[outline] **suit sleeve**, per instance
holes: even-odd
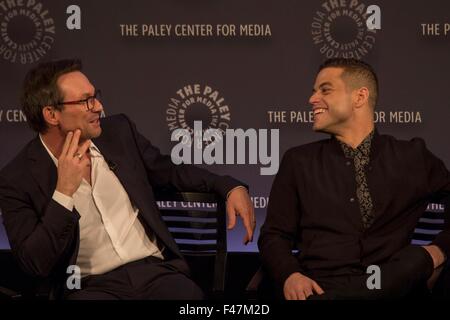
[[[130,125],[132,133],[146,169],[151,184],[155,189],[166,188],[170,188],[181,191],[212,192],[218,193],[222,197],[226,199],[228,191],[238,186],[244,186],[248,188],[245,184],[229,176],[220,176],[212,173],[207,170],[199,168],[193,165],[176,165],[172,163],[170,156],[161,154],[158,148],[154,146],[143,136],[138,132],[134,124],[124,115]]]
[[[450,190],[450,174],[444,163],[427,149],[423,140],[419,140],[422,142],[424,165],[427,171],[427,186],[429,194],[434,199],[440,199],[445,198],[447,202],[446,204],[446,211],[447,215],[445,218],[444,230],[438,234],[433,242],[436,245],[441,248],[446,255],[450,258],[450,220],[448,216],[450,212],[449,204]]]
[[[50,198],[49,202],[43,213],[38,213],[33,206],[28,194],[15,187],[17,183],[9,182],[4,178],[0,178],[0,206],[2,210],[3,220],[13,254],[21,268],[27,273],[33,276],[41,277],[45,277],[49,276],[55,266],[68,256],[68,249],[74,240],[75,231],[79,217],[77,211],[71,212]]]
[[[260,236],[258,243],[263,266],[278,285],[282,288],[286,279],[294,272],[301,272],[300,266],[297,258],[293,256],[292,251],[299,236],[299,222],[301,217],[300,202],[297,192],[293,161],[292,163],[291,154],[289,151],[283,157],[278,173],[275,178],[271,191],[266,219],[262,227]]]

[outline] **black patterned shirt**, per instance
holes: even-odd
[[[356,193],[358,200],[364,229],[367,229],[372,223],[374,217],[372,200],[367,183],[367,179],[365,171],[365,167],[368,165],[370,158],[370,152],[372,139],[374,134],[374,129],[361,143],[356,149],[355,149],[340,141],[340,143],[346,157],[354,160],[356,187]]]

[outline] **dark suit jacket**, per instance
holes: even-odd
[[[346,158],[338,141],[334,138],[324,140],[293,148],[287,151],[282,160],[279,171],[272,186],[266,220],[262,228],[259,243],[263,264],[278,284],[282,286],[287,277],[294,272],[300,272],[313,277],[350,273],[355,269],[364,270],[367,265],[384,263],[396,252],[410,243],[414,229],[428,202],[434,196],[442,196],[450,193],[450,175],[443,162],[430,153],[421,139],[414,139],[410,141],[401,141],[387,135],[380,135],[376,132],[372,141],[370,161],[366,168],[367,181],[373,204],[375,217],[372,225],[364,231],[356,190],[355,171],[353,162]],[[448,227],[436,237],[434,243],[450,255],[450,231]],[[301,253],[298,259],[291,254],[296,242],[300,244]]]
[[[26,273],[39,277],[50,277],[56,283],[63,283],[67,276],[66,271],[68,265],[76,263],[79,243],[79,213],[74,209],[72,213],[52,199],[57,180],[57,169],[37,136],[0,172],[0,207],[2,211],[4,223],[13,253],[20,266]],[[156,234],[158,242],[163,244],[166,248],[164,252],[167,258],[176,257],[181,258],[176,266],[183,273],[189,272],[178,248],[161,217],[153,195],[154,190],[162,188],[187,191],[216,192],[225,198],[228,191],[242,183],[228,176],[219,176],[197,167],[186,165],[173,165],[169,156],[164,156],[146,139],[138,133],[134,125],[124,114],[101,119],[102,135],[93,141],[107,161],[115,167],[114,172],[126,190],[130,199],[139,209],[139,218],[148,232]]]

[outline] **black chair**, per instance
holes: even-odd
[[[204,291],[209,299],[220,299],[224,296],[227,255],[226,220],[226,208],[225,201],[215,194],[209,193],[183,192],[165,192],[156,194],[155,198],[159,206],[163,218],[191,268],[193,279]],[[10,250],[0,250],[0,299],[16,300],[29,299],[49,299],[50,285],[45,279],[38,280],[31,278],[24,274],[16,264]]]
[[[29,276],[22,271],[17,265],[12,255],[11,250],[0,250],[0,300],[48,300],[50,289],[50,284],[48,280],[44,279],[37,279]]]
[[[226,209],[225,201],[214,194],[208,193],[181,192],[174,194],[170,194],[159,193],[155,195],[163,218],[191,269],[194,281],[201,286],[209,299],[219,299],[224,297],[227,256]]]
[[[12,257],[10,250],[0,250],[0,264],[1,268],[0,277],[0,300],[6,299],[10,299],[15,300],[20,299],[24,296],[17,291],[21,285],[19,279],[23,279],[20,274],[20,271],[18,270],[13,262]],[[10,275],[14,274],[14,276]]]
[[[417,245],[427,245],[431,243],[437,234],[450,224],[450,196],[429,204],[419,221],[414,231],[413,238],[410,244]],[[249,282],[246,288],[246,295],[249,300],[270,300],[278,298],[280,294],[274,291],[277,290],[262,267],[259,267]],[[450,298],[450,258],[446,262],[436,270],[428,282],[428,287],[431,293],[430,297],[440,299],[446,299]]]

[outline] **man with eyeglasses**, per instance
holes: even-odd
[[[176,166],[135,129],[135,125],[123,114],[100,119],[103,109],[100,94],[81,71],[82,67],[80,60],[59,60],[38,65],[26,75],[22,97],[22,105],[29,124],[38,134],[0,173],[0,206],[12,251],[22,269],[33,276],[50,278],[55,286],[55,296],[73,299],[203,299],[203,291],[189,278],[189,269],[161,217],[153,197],[153,190],[168,188],[180,190],[215,192],[226,198],[230,229],[234,226],[237,214],[241,216],[246,229],[245,243],[252,240],[255,220],[253,207],[246,188],[238,181],[228,176],[219,176],[202,169],[185,165]],[[67,287],[68,270],[79,270],[82,278],[81,288]]]

